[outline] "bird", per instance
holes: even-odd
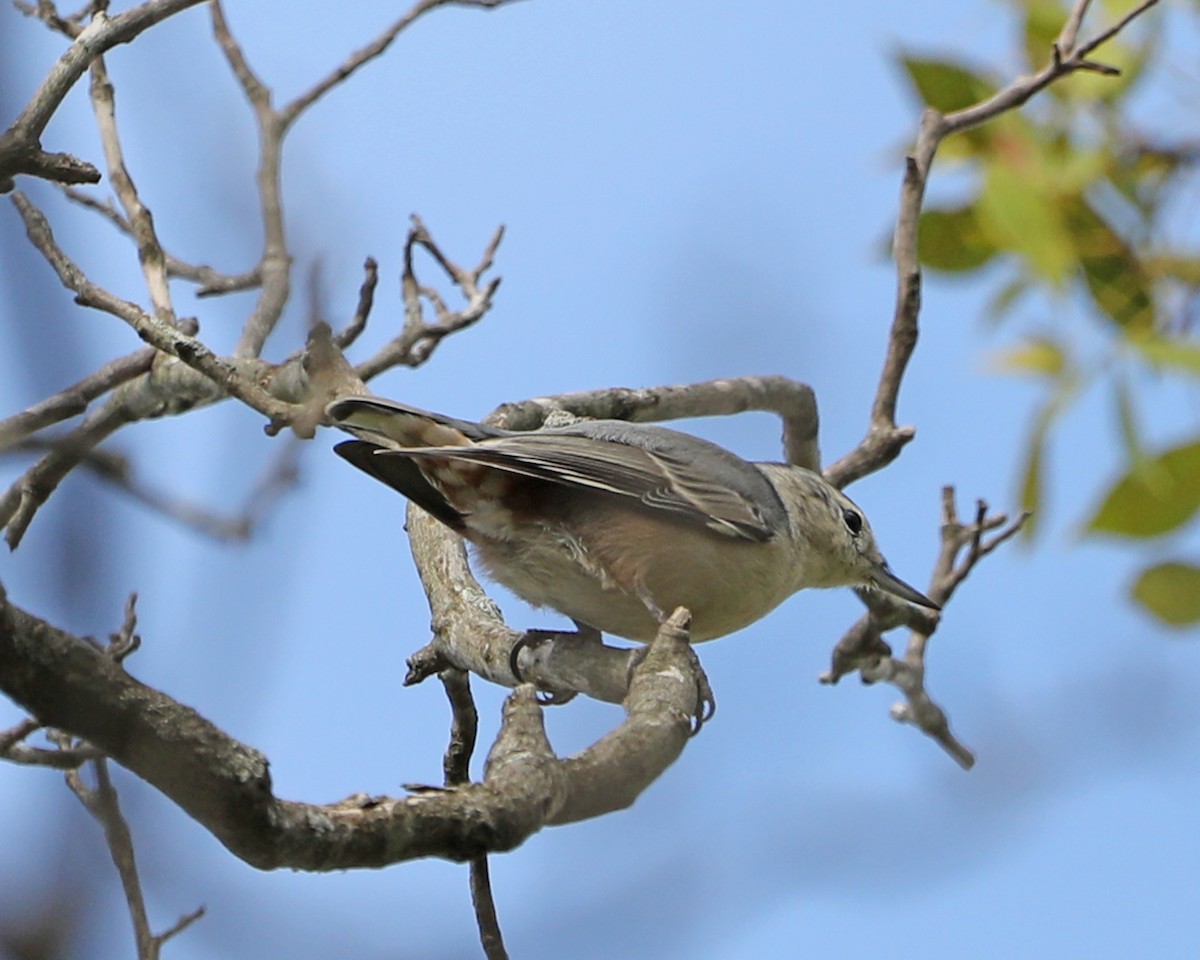
[[[407,497],[471,544],[475,557],[492,579],[535,607],[548,607],[569,617],[583,633],[603,633],[648,644],[676,606],[689,609],[691,641],[700,642],[732,634],[763,617],[800,589],[852,586],[880,592],[935,611],[936,603],[891,572],[862,510],[817,472],[787,463],[751,462],[712,442],[670,428],[615,420],[580,420],[568,425],[517,432],[434,413],[376,396],[354,395],[335,398],[325,409],[331,423],[354,436],[333,448],[346,461]]]

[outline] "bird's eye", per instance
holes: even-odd
[[[863,518],[859,513],[851,509],[847,508],[843,513],[844,522],[852,535],[856,536],[861,532],[863,525]]]

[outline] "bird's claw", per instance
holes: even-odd
[[[715,695],[699,658],[689,643],[686,648],[686,655],[691,660],[692,672],[696,679],[696,703],[692,717],[692,727],[690,736],[695,737],[707,722],[715,715],[716,707]],[[641,664],[651,649],[647,646],[636,650],[630,660],[629,675],[631,679],[633,671]]]
[[[510,672],[518,684],[529,682],[524,678],[519,663],[519,656],[524,647],[530,647],[565,636],[573,636],[573,634],[550,630],[531,629],[525,631],[510,649],[508,663]],[[536,695],[538,703],[543,706],[561,705],[570,702],[578,695],[578,690],[558,691],[539,688]]]

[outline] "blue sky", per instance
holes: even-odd
[[[505,279],[493,311],[478,327],[446,342],[425,368],[392,371],[372,384],[377,393],[470,418],[506,400],[614,384],[640,386],[752,373],[786,373],[817,388],[827,460],[850,449],[864,430],[892,307],[894,277],[882,252],[895,210],[902,152],[918,116],[893,61],[901,45],[1016,70],[1012,29],[1002,4],[938,0],[905,7],[861,0],[818,13],[800,5],[528,3],[494,11],[440,10],[415,26],[384,57],[301,119],[285,150],[285,194],[299,293],[269,352],[282,358],[298,343],[306,315],[303,272],[321,262],[324,314],[343,321],[353,309],[365,255],[379,258],[383,280],[360,358],[398,327],[400,254],[408,214],[418,212],[450,257],[473,263],[498,222],[509,228],[495,268]],[[749,630],[699,649],[721,706],[716,719],[630,811],[539,835],[492,864],[500,918],[513,956],[628,957],[1192,957],[1200,934],[1192,893],[1200,847],[1193,824],[1200,769],[1200,653],[1191,637],[1161,630],[1124,600],[1138,556],[1120,544],[1079,540],[1076,529],[1119,463],[1110,399],[1090,394],[1068,418],[1051,452],[1044,534],[1032,550],[1013,545],[983,563],[953,600],[929,654],[929,686],[980,763],[966,775],[924,737],[888,719],[893,690],[815,682],[858,604],[848,590],[801,594]],[[13,600],[73,630],[102,636],[117,627],[126,593],[139,591],[143,646],[130,669],[269,755],[278,794],[317,802],[439,779],[448,718],[439,686],[400,689],[405,657],[427,641],[428,616],[402,533],[403,501],[330,455],[335,437],[321,434],[302,454],[302,479],[247,546],[217,546],[78,476],[66,482],[0,572]],[[153,790],[119,775],[158,927],[204,902],[210,915],[166,948],[170,957],[478,956],[464,868],[435,861],[339,875],[261,874],[242,864]],[[920,434],[895,466],[853,487],[898,575],[922,586],[935,559],[940,486],[956,484],[964,514],[978,496],[1010,508],[1036,388],[988,372],[989,352],[1051,322],[1048,305],[1032,303],[998,333],[980,319],[986,284],[928,282],[919,347],[901,398],[900,416]],[[236,272],[254,262],[253,126],[210,38],[206,12],[196,9],[109,57],[131,169],[171,251]],[[0,813],[14,842],[0,844],[0,876],[21,878],[21,897],[6,884],[0,916],[27,915],[65,865],[99,876],[71,956],[127,955],[128,921],[98,832],[52,772],[0,767]],[[14,211],[0,213],[3,412],[22,408],[137,344],[114,318],[77,311],[35,255],[23,249]],[[151,481],[221,509],[235,510],[277,446],[250,412],[230,405],[139,426],[113,441]],[[371,1],[330,14],[325,4],[229,4],[229,20],[278,103],[296,94],[387,25],[398,7]],[[61,241],[99,279],[143,301],[134,255],[96,220],[23,183],[47,207]],[[59,44],[9,10],[3,102],[8,116],[52,63]],[[1150,434],[1163,443],[1195,432],[1195,400],[1171,382],[1148,386],[1142,411]],[[578,701],[549,713],[550,738],[562,753],[586,746],[620,719],[616,707]],[[778,457],[777,423],[760,415],[690,425],[753,460]],[[180,286],[179,303],[219,350],[231,345],[250,300],[196,301]],[[45,146],[99,159],[82,88],[48,131]],[[476,684],[486,742],[495,729],[503,691]],[[20,356],[54,343],[54,379],[35,380]],[[1147,94],[1146,125],[1168,123],[1180,101]],[[1196,37],[1178,13],[1171,34],[1175,68]],[[515,627],[553,621],[501,596]],[[1056,317],[1095,346],[1088,320]],[[932,194],[956,183],[939,167]]]

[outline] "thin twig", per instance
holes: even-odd
[[[60,14],[55,4],[47,0],[39,0],[35,3],[28,3],[23,0],[14,0],[14,7],[24,14],[42,21],[49,29],[71,39],[77,38],[82,29],[81,25],[83,13],[72,16],[64,17]],[[89,11],[93,4],[89,4],[85,11]]]
[[[30,717],[7,730],[0,732],[0,756],[6,755],[12,748],[35,732],[42,728],[42,724]]]
[[[257,267],[244,274],[225,274],[205,264],[194,264],[183,260],[164,249],[165,266],[168,276],[190,281],[197,284],[196,296],[201,298],[215,295],[248,290],[256,287],[262,282]],[[65,196],[74,203],[98,214],[126,236],[133,238],[133,230],[128,220],[116,209],[111,200],[100,201],[74,188],[65,185],[62,189]]]
[[[476,743],[478,716],[470,689],[469,674],[465,671],[447,666],[439,675],[452,709],[450,739],[443,760],[444,782],[447,787],[455,787],[470,781],[469,766]]]
[[[143,202],[125,162],[117,126],[115,92],[102,57],[98,57],[91,64],[90,96],[108,167],[108,177],[122,205],[133,236],[151,304],[158,322],[176,326],[166,267],[166,257],[156,232],[150,210]]]
[[[255,273],[262,285],[259,299],[245,324],[234,354],[239,357],[259,357],[267,338],[277,325],[290,291],[290,262],[283,225],[280,180],[282,143],[288,131],[306,109],[372,59],[382,54],[405,28],[428,11],[448,4],[486,8],[501,6],[510,0],[422,0],[366,47],[352,55],[322,80],[279,110],[272,108],[270,91],[253,70],[246,55],[233,36],[219,0],[210,3],[214,36],[253,110],[259,131],[260,157],[257,178],[261,218],[264,226],[264,248]],[[387,349],[371,375],[398,363],[416,365],[424,361],[443,337],[476,321],[490,306],[490,296],[498,281],[494,281],[486,298],[458,313],[456,323],[445,317],[427,328],[412,343],[402,342]]]
[[[484,8],[497,8],[512,0],[420,0],[372,42],[354,53],[330,73],[308,90],[298,96],[278,112],[284,127],[290,126],[300,114],[332,89],[346,80],[365,64],[383,54],[401,32],[426,13],[443,6],[451,5]]]
[[[470,691],[469,676],[467,672],[452,667],[443,670],[439,675],[452,709],[450,740],[443,761],[445,786],[451,788],[470,782],[469,763],[475,746],[478,721],[477,711]],[[472,857],[469,867],[471,895],[482,945],[489,960],[507,960],[491,888],[487,855]]]
[[[202,907],[181,918],[162,934],[155,935],[150,926],[134,853],[132,834],[120,808],[118,797],[108,773],[107,760],[102,757],[92,761],[96,777],[96,787],[87,787],[78,771],[69,771],[66,775],[68,785],[87,810],[102,826],[110,854],[121,882],[133,927],[139,960],[158,960],[163,944],[202,916],[206,910]]]
[[[917,242],[920,215],[932,163],[941,142],[951,134],[975,127],[1019,107],[1048,85],[1078,70],[1095,70],[1099,67],[1086,57],[1155,5],[1159,0],[1146,0],[1116,23],[1079,46],[1071,46],[1090,0],[1077,0],[1046,66],[1035,74],[1018,78],[986,100],[945,116],[930,108],[923,113],[913,151],[906,159],[893,246],[897,280],[896,300],[885,358],[872,407],[868,431],[859,444],[825,471],[831,482],[840,487],[888,465],[916,433],[911,427],[896,426],[896,412],[900,388],[917,341],[922,279]]]
[[[162,934],[154,935],[150,926],[136,861],[131,830],[121,810],[117,793],[110,778],[107,757],[93,754],[91,761],[96,780],[95,787],[88,787],[79,771],[73,767],[66,772],[66,781],[71,790],[102,827],[110,854],[121,882],[133,928],[139,960],[158,960],[163,944],[205,914],[203,906],[179,919]],[[131,594],[126,604],[121,627],[110,636],[108,645],[101,650],[104,658],[117,665],[141,646],[137,633],[136,594]],[[48,735],[64,755],[72,755],[90,747],[72,739],[69,733],[52,730]]]
[[[103,408],[88,416],[80,426],[69,432],[53,450],[35,464],[0,497],[0,527],[6,527],[5,539],[11,549],[16,549],[38,509],[42,506],[70,471],[84,459],[92,449],[122,426],[130,422],[130,417],[120,404],[107,403]]]
[[[101,756],[100,752],[84,744],[76,748],[64,749],[47,749],[30,746],[22,742],[34,733],[43,729],[44,725],[32,718],[27,718],[8,730],[0,731],[0,758],[19,765],[38,766],[64,770],[76,768],[84,763]]]
[[[258,168],[256,174],[260,217],[263,227],[263,246],[259,261],[254,270],[261,282],[260,291],[254,307],[244,326],[233,355],[240,357],[258,357],[277,323],[290,296],[291,262],[284,229],[281,184],[282,147],[287,128],[279,113],[272,108],[270,92],[253,71],[243,51],[232,35],[219,0],[213,0],[210,5],[213,34],[233,73],[252,107],[258,129],[260,149]]]
[[[378,280],[378,264],[374,258],[368,257],[364,263],[364,280],[360,287],[358,303],[350,324],[333,336],[334,342],[342,351],[348,349],[357,339],[365,329],[374,301],[374,295]]]
[[[110,635],[107,651],[114,661],[119,663],[137,651],[141,645],[141,637],[136,633],[137,621],[137,614],[136,609],[138,596],[136,592],[130,594],[127,600],[122,624],[118,631]]]
[[[14,193],[12,199],[24,221],[29,239],[55,271],[63,285],[76,293],[76,303],[104,311],[127,322],[142,339],[159,350],[177,358],[213,382],[216,386],[277,422],[288,422],[290,405],[277,400],[251,380],[241,375],[235,365],[213,353],[203,342],[145,312],[136,304],[121,299],[93,283],[56,243],[49,225],[40,211],[24,194]]]
[[[84,412],[91,401],[149,370],[157,351],[150,346],[109,362],[93,373],[56,394],[12,416],[0,421],[0,452],[12,448],[37,431]]]
[[[243,542],[252,538],[261,522],[281,496],[298,483],[300,444],[296,438],[288,436],[269,458],[254,486],[241,507],[232,513],[222,513],[159,488],[138,477],[129,458],[109,450],[88,449],[78,458],[78,466],[143,504],[150,509],[207,537],[223,542]],[[27,441],[16,448],[22,450],[56,451],[64,444],[53,441]]]
[[[418,366],[425,362],[444,338],[477,323],[490,309],[502,278],[496,277],[484,282],[483,276],[493,265],[496,251],[505,234],[502,224],[492,235],[477,265],[471,269],[462,268],[443,252],[418,216],[414,215],[405,243],[402,294],[405,306],[405,322],[401,332],[372,357],[356,366],[355,373],[365,382],[396,365]],[[458,288],[466,302],[460,310],[450,310],[436,291],[418,283],[413,255],[417,247],[424,248]],[[427,322],[422,299],[433,307],[434,319]]]
[[[104,755],[101,752],[84,744],[78,747],[52,750],[34,747],[23,744],[15,744],[7,751],[0,754],[3,759],[18,765],[40,767],[59,770],[73,770]]]
[[[484,952],[488,960],[508,960],[508,954],[504,945],[496,911],[491,885],[489,863],[486,855],[472,859],[470,866],[470,879],[471,895]]]
[[[902,691],[906,700],[893,706],[891,712],[895,720],[913,724],[941,745],[965,770],[974,764],[974,754],[953,735],[945,712],[930,696],[925,685],[925,659],[928,641],[941,623],[940,616],[874,593],[861,595],[870,609],[842,638],[833,651],[831,667],[820,679],[822,683],[833,684],[849,673],[858,670],[865,682],[888,682]],[[986,503],[978,501],[973,522],[965,525],[958,520],[952,486],[942,490],[941,548],[932,573],[928,595],[943,607],[981,559],[1016,534],[1029,515],[1025,512],[1010,520],[1003,515],[988,516]],[[904,657],[896,658],[882,637],[883,631],[905,625],[912,628]],[[999,530],[989,538],[984,534]]]
[[[1079,0],[1072,8],[1055,44],[1056,49],[1060,52],[1069,52],[1073,50],[1083,20],[1091,4],[1091,0]]]
[[[924,145],[919,140],[915,154],[925,176],[941,140],[951,134],[976,127],[1020,106],[1052,83],[1076,71],[1098,71],[1113,76],[1120,74],[1117,69],[1098,64],[1088,59],[1089,54],[1116,36],[1130,24],[1157,4],[1160,0],[1146,0],[1108,28],[1070,50],[1062,49],[1062,38],[1052,47],[1050,59],[1046,66],[1033,75],[1018,78],[985,101],[943,116],[935,113],[936,120]],[[1087,0],[1080,0],[1079,6],[1087,6]],[[1068,26],[1074,15],[1074,11],[1068,18]]]
[[[74,41],[53,66],[39,88],[10,127],[0,135],[0,193],[12,190],[14,176],[24,173],[63,183],[98,182],[101,174],[93,165],[67,154],[46,152],[41,147],[41,136],[68,93],[94,60],[115,45],[130,42],[146,29],[191,6],[198,4],[202,0],[150,0],[113,17],[97,9],[91,22],[82,30],[64,29],[69,35],[75,33]],[[65,25],[55,24],[55,28],[63,29]]]

